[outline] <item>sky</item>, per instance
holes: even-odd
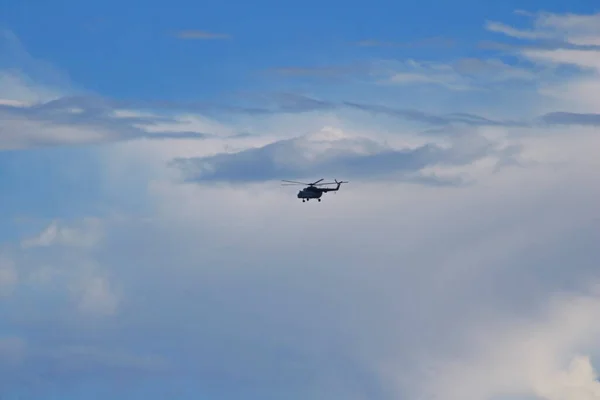
[[[0,396],[4,399],[162,399],[533,400],[599,400],[600,257],[600,156],[600,11],[593,1],[424,1],[408,3],[276,2],[108,1],[93,3],[0,0]],[[301,202],[295,195],[301,187],[281,186],[281,180],[317,181],[347,180],[339,192],[325,194],[322,202]]]

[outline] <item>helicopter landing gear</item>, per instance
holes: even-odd
[[[307,198],[306,199],[302,199],[302,202],[307,202],[311,199]],[[315,200],[319,201],[317,202],[321,202],[322,199],[319,198]]]

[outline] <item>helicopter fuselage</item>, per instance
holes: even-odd
[[[323,191],[317,188],[312,187],[308,187],[308,188],[303,189],[298,192],[297,197],[300,199],[317,199],[322,197]]]

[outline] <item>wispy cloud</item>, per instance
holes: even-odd
[[[591,44],[581,45],[570,43],[563,40],[545,39],[543,40],[537,40],[529,43],[511,44],[495,41],[485,40],[477,42],[477,47],[481,49],[494,50],[510,54],[517,54],[524,50],[554,50],[561,49],[584,50],[600,50],[600,45],[595,45]]]
[[[540,77],[540,72],[549,73],[550,69],[543,70],[542,66],[529,63],[510,63],[500,58],[479,58],[471,57],[442,62],[419,61],[411,59],[405,60],[374,60],[369,63],[341,66],[296,66],[273,68],[266,71],[272,74],[287,77],[312,77],[333,79],[347,78],[362,82],[396,85],[432,85],[447,89],[463,91],[472,90],[480,90],[490,88],[501,89],[503,83],[522,82],[532,82]],[[481,43],[480,46],[496,47],[495,50],[510,51],[518,48],[499,44]]]
[[[94,218],[86,218],[81,221],[80,226],[66,226],[58,221],[53,221],[49,226],[36,236],[25,239],[21,241],[21,246],[26,249],[41,247],[59,246],[89,248],[93,247],[99,243],[102,238],[102,231],[101,220]]]
[[[228,34],[211,32],[207,31],[199,30],[184,30],[176,32],[174,35],[178,38],[183,39],[209,40],[228,39],[232,38],[232,36]]]
[[[63,97],[50,101],[28,105],[24,104],[8,104],[0,105],[0,116],[3,120],[0,138],[0,150],[17,149],[42,146],[95,144],[143,138],[153,139],[176,138],[204,138],[206,134],[195,132],[170,132],[151,129],[160,124],[176,121],[171,117],[165,117],[141,114],[127,116],[119,115],[119,109],[113,106],[110,101],[102,98],[89,96],[78,96],[76,97]]]
[[[494,119],[467,112],[443,114],[434,114],[415,109],[392,107],[381,104],[361,103],[350,101],[334,101],[293,93],[279,93],[270,95],[264,94],[256,99],[257,105],[252,107],[205,104],[164,103],[156,104],[133,103],[122,104],[140,110],[136,112],[124,112],[117,102],[97,97],[65,97],[36,105],[12,104],[0,105],[0,114],[3,118],[3,133],[0,137],[0,150],[63,145],[97,144],[142,139],[160,140],[173,139],[207,139],[222,136],[221,132],[206,124],[205,131],[198,131],[196,126],[192,129],[177,116],[172,116],[173,112],[190,112],[200,114],[245,115],[266,116],[270,115],[357,110],[372,115],[383,115],[429,126],[445,127],[460,126],[466,127],[501,126],[525,127],[535,125],[541,122],[548,124],[575,124],[594,119],[591,115],[567,118],[568,114],[561,111],[528,120],[516,120]],[[169,116],[160,115],[161,108],[170,110]],[[156,113],[140,111],[146,108],[157,111]],[[479,68],[477,63],[464,68]],[[240,133],[230,132],[235,135]]]
[[[339,78],[355,76],[359,74],[367,74],[369,71],[369,67],[356,65],[354,66],[292,66],[271,68],[265,71],[266,73],[280,75],[278,76],[293,77],[307,77],[330,78]]]
[[[600,113],[584,113],[562,112],[554,112],[543,115],[541,118],[544,122],[551,124],[566,125],[598,126],[600,126]]]
[[[550,69],[545,70],[539,65],[523,62],[518,63],[505,61],[501,58],[483,58],[469,57],[441,62],[423,61],[411,59],[400,60],[392,59],[374,60],[348,65],[312,66],[291,66],[267,69],[265,72],[285,77],[309,77],[333,79],[346,78],[352,82],[398,85],[431,85],[447,89],[460,91],[490,89],[498,90],[502,88],[504,83],[523,82],[531,82],[540,78],[540,72],[549,73]],[[500,44],[496,50],[515,50],[509,46],[503,49]]]
[[[406,109],[400,109],[381,105],[363,104],[348,102],[342,103],[346,106],[372,113],[379,113],[404,119],[412,121],[424,123],[429,125],[442,126],[458,125],[469,126],[526,126],[528,122],[508,121],[497,121],[476,115],[467,113],[457,113],[441,115],[435,115],[416,110]]]
[[[419,171],[434,165],[468,165],[479,159],[487,157],[512,158],[517,154],[515,147],[511,151],[478,135],[470,135],[468,140],[458,137],[450,140],[451,146],[428,143],[419,147],[396,148],[365,137],[345,135],[342,131],[328,128],[319,133],[274,142],[262,147],[250,149],[235,153],[225,153],[207,157],[174,160],[173,165],[183,170],[187,181],[206,182],[257,182],[278,179],[305,178],[320,174],[331,176],[343,176],[351,179],[365,177],[376,179],[386,178],[391,174],[402,174],[406,180],[421,179],[425,177]],[[456,183],[461,181],[461,176],[455,176],[452,182]],[[430,181],[437,184],[443,183],[441,179]]]
[[[533,28],[529,30],[515,28],[500,22],[492,21],[487,21],[485,27],[490,31],[520,39],[535,40],[552,40],[563,41],[575,45],[600,45],[600,13],[589,15],[565,14],[558,14],[546,12],[542,12],[534,14]]]
[[[555,38],[555,34],[551,32],[547,32],[535,30],[522,30],[514,28],[502,23],[490,21],[486,22],[486,29],[492,32],[500,33],[520,39],[548,39]]]
[[[383,63],[373,68],[373,75],[378,77],[378,82],[396,85],[406,85],[425,84],[434,85],[452,90],[479,90],[493,87],[501,88],[503,84],[513,82],[532,82],[539,76],[540,68],[529,65],[514,65],[497,58],[484,59],[476,58],[461,58],[451,62],[423,62],[412,60],[401,62]]]
[[[457,41],[451,38],[439,37],[433,37],[431,38],[426,38],[409,42],[397,42],[391,41],[371,40],[361,40],[354,43],[356,46],[363,47],[376,47],[417,48],[426,47],[449,48],[455,47],[457,45]]]

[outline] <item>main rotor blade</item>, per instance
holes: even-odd
[[[320,182],[324,180],[324,178],[322,178],[310,184],[312,186],[313,186]]]
[[[281,181],[284,182],[294,184],[307,185],[311,185],[308,183],[299,182],[295,181],[283,180]]]

